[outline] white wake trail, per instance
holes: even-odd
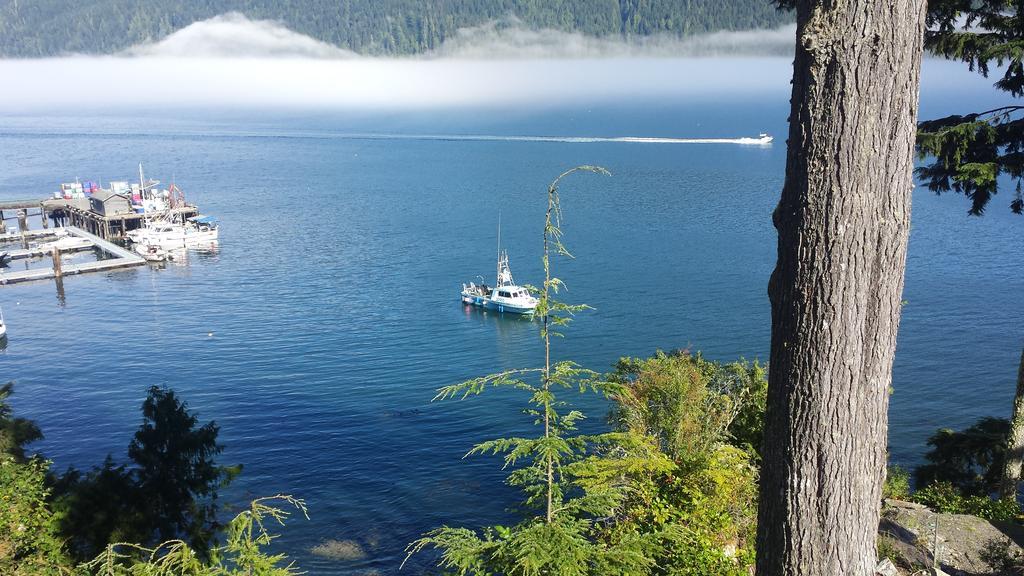
[[[331,137],[344,139],[391,140],[424,140],[457,141],[514,142],[584,143],[629,143],[652,144],[728,144],[751,145],[770,145],[774,139],[770,136],[726,138],[674,138],[629,136],[615,137],[536,136],[467,135],[415,134],[381,134],[367,133],[365,134],[335,134]]]

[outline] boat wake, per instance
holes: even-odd
[[[341,138],[387,140],[424,140],[457,141],[516,142],[584,143],[628,143],[651,144],[728,144],[751,145],[768,145],[773,141],[773,137],[763,133],[757,137],[723,138],[671,138],[626,136],[618,137],[583,137],[561,136],[511,136],[489,135],[436,135],[424,134],[418,135],[396,134],[346,134],[335,136]]]
[[[26,134],[38,136],[68,136],[92,138],[98,136],[120,137],[133,136],[208,137],[273,138],[360,140],[454,141],[481,142],[526,142],[583,144],[598,143],[653,144],[723,144],[767,146],[775,139],[765,132],[755,137],[720,138],[674,138],[629,136],[607,137],[570,136],[483,135],[479,134],[416,134],[296,131],[259,131],[209,130],[202,132],[186,130],[170,130],[111,132],[100,130],[84,132],[36,131],[30,130],[0,130],[0,136],[16,136]]]

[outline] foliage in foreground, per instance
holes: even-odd
[[[981,215],[999,188],[1000,178],[1015,183],[1015,194],[1010,203],[1011,210],[1018,214],[1024,213],[1024,198],[1021,185],[1024,172],[1024,106],[1013,103],[989,110],[949,116],[920,123],[918,150],[921,158],[934,157],[933,162],[918,168],[918,174],[929,188],[936,192],[956,191],[971,199],[970,214]],[[1003,73],[994,86],[1012,97],[1008,102],[1016,102],[1024,93],[1024,52],[1020,49],[1024,36],[1020,27],[1021,3],[1008,0],[989,0],[982,2],[965,2],[961,0],[930,0],[925,45],[930,52],[948,59],[960,60],[987,78],[993,66]]]
[[[763,420],[767,394],[767,376],[765,367],[756,362],[739,361],[723,364],[704,359],[700,354],[692,355],[684,350],[667,353],[658,351],[649,359],[621,358],[609,380],[625,385],[615,400],[611,417],[617,427],[657,439],[661,450],[671,456],[704,452],[724,439],[754,455],[759,455],[763,431]]]
[[[39,428],[33,421],[22,418],[15,417],[8,403],[8,399],[13,392],[13,381],[0,386],[0,453],[9,455],[18,461],[24,461],[26,456],[24,446],[42,438],[42,434]]]
[[[49,464],[39,459],[19,462],[9,454],[0,454],[0,574],[11,576],[47,576],[67,573],[69,565],[58,530],[58,518],[47,506],[49,491],[45,483]]]
[[[966,495],[949,482],[940,481],[915,491],[912,496],[913,501],[923,504],[935,511],[943,513],[972,515],[989,520],[1011,520],[1021,515],[1021,508],[1017,501],[996,499],[986,495]]]
[[[742,437],[744,447],[760,441],[759,418],[747,418],[746,407],[762,394],[763,368],[743,364],[724,369],[685,354],[659,355],[649,360],[623,359],[615,373],[605,380],[571,362],[551,362],[551,336],[584,307],[560,303],[551,296],[565,285],[550,274],[550,254],[570,255],[561,242],[559,181],[573,170],[558,177],[548,189],[548,207],[544,233],[544,281],[536,314],[541,318],[546,362],[543,368],[514,370],[477,378],[441,389],[435,399],[464,398],[498,386],[522,391],[527,397],[526,413],[538,429],[538,436],[502,438],[477,444],[468,454],[502,454],[509,473],[505,482],[522,491],[525,518],[510,526],[498,525],[476,529],[442,526],[408,546],[409,556],[429,548],[439,552],[438,565],[448,573],[467,575],[513,574],[526,576],[541,575],[747,574],[752,563],[756,472],[752,452],[727,444],[727,439]],[[570,389],[602,394],[616,401],[615,431],[592,435],[580,434],[576,426],[585,415],[569,406],[557,393]]]
[[[613,420],[619,429],[654,442],[660,453],[673,462],[666,472],[628,477],[630,489],[622,511],[609,530],[684,534],[683,540],[665,541],[662,550],[655,553],[653,574],[742,574],[753,565],[757,491],[757,457],[767,382],[764,369],[756,363],[736,362],[723,365],[684,352],[658,353],[647,359],[626,358],[619,361],[610,379],[623,385],[614,397]]]
[[[973,425],[963,430],[940,429],[928,439],[928,443],[932,448],[925,456],[929,463],[915,468],[915,478],[918,488],[910,498],[939,512],[957,514],[968,514],[991,520],[1008,520],[1021,516],[1021,508],[1017,500],[995,499],[990,496],[998,490],[1004,463],[1006,439],[1010,424],[1004,419],[987,417],[980,419]]]
[[[143,421],[128,449],[132,465],[116,465],[109,455],[103,465],[84,475],[73,469],[61,476],[54,475],[40,455],[27,457],[25,445],[43,437],[33,421],[15,417],[7,401],[14,388],[10,383],[0,387],[0,503],[4,507],[0,512],[0,574],[48,574],[67,569],[66,564],[93,558],[114,542],[133,542],[138,553],[167,541],[187,540],[191,550],[206,559],[222,526],[217,521],[217,491],[237,473],[238,467],[220,467],[214,460],[223,448],[217,442],[218,427],[213,421],[200,426],[197,418],[171,390],[152,387],[142,407]]]
[[[887,499],[908,500],[911,494],[910,479],[910,473],[902,467],[895,465],[887,466],[886,477],[883,486],[883,491],[882,496]]]
[[[79,568],[81,573],[91,576],[289,576],[302,574],[284,554],[270,554],[265,550],[276,537],[267,527],[274,525],[283,526],[291,513],[287,508],[293,508],[309,519],[304,501],[285,495],[277,495],[253,500],[248,509],[240,513],[227,524],[225,544],[211,548],[208,561],[204,551],[191,548],[185,541],[177,540],[164,542],[152,548],[131,544],[118,543],[109,545],[99,556]]]
[[[69,544],[69,550],[78,560],[92,558],[112,542],[131,542],[144,546],[154,546],[164,541],[184,540],[202,555],[212,544],[213,538],[221,527],[217,521],[217,498],[219,489],[227,485],[240,469],[218,465],[214,459],[224,449],[217,441],[219,429],[213,421],[200,425],[197,417],[172,390],[151,387],[142,407],[143,421],[127,450],[132,465],[116,465],[109,455],[103,465],[85,474],[71,469],[58,480],[55,487],[55,509],[61,514],[61,529]]]
[[[95,559],[75,566],[65,552],[58,528],[59,514],[50,509],[46,484],[47,464],[37,458],[20,464],[8,455],[0,458],[0,574],[12,576],[290,576],[300,573],[284,554],[269,554],[266,549],[276,536],[268,530],[273,524],[282,525],[291,513],[285,507],[295,508],[306,516],[305,503],[286,494],[254,500],[250,506],[227,524],[225,544],[206,550],[197,550],[182,540],[171,540],[152,547],[127,543],[109,544]]]
[[[1005,419],[986,417],[978,420],[975,424],[961,431],[956,431],[946,428],[939,430],[926,441],[933,448],[924,455],[928,463],[915,469],[916,486],[927,486],[937,482],[947,482],[964,494],[980,496],[990,494],[998,489],[1005,456],[1005,443],[1010,424]]]

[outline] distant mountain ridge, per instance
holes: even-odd
[[[389,56],[418,54],[433,51],[460,29],[494,22],[580,33],[598,37],[689,36],[722,30],[744,30],[776,27],[793,21],[790,14],[778,12],[768,0],[0,0],[0,57],[46,57],[72,53],[112,54],[139,44],[156,41],[191,24],[229,12],[238,12],[252,19],[276,20],[295,31],[359,54]]]

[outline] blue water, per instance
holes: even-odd
[[[505,509],[514,502],[495,458],[461,458],[475,441],[528,429],[516,394],[491,394],[462,402],[430,403],[436,387],[497,370],[538,365],[543,354],[535,323],[463,308],[456,300],[460,282],[493,275],[497,213],[517,280],[537,283],[546,186],[562,169],[584,163],[605,166],[614,176],[575,175],[562,186],[566,240],[577,259],[554,264],[569,287],[567,299],[592,305],[556,344],[555,355],[604,371],[619,357],[687,347],[716,359],[767,359],[770,323],[766,286],[775,258],[775,234],[769,219],[783,180],[788,95],[783,81],[758,93],[583,102],[575,106],[375,113],[338,110],[217,110],[60,112],[0,117],[0,200],[41,196],[68,179],[130,179],[139,160],[151,176],[174,181],[204,210],[223,221],[219,249],[176,264],[65,278],[61,293],[52,281],[0,288],[0,301],[12,335],[0,356],[0,377],[16,380],[15,411],[39,422],[47,438],[33,446],[58,467],[97,465],[108,452],[123,459],[148,386],[170,385],[205,419],[217,420],[226,449],[221,461],[246,466],[222,499],[239,504],[254,496],[288,492],[308,501],[311,519],[291,521],[278,544],[312,574],[395,574],[405,544],[432,527],[509,521]],[[1009,214],[1005,192],[983,218],[967,218],[964,199],[916,190],[903,319],[892,386],[890,449],[893,461],[911,466],[920,461],[926,437],[939,426],[963,427],[979,416],[1008,414],[1022,337],[1024,219]],[[755,135],[763,130],[780,137],[773,146],[595,143],[357,138],[354,134],[722,137]],[[998,101],[982,83],[956,83],[935,72],[927,78],[921,117],[963,111],[963,101]],[[362,559],[344,562],[314,556],[308,549],[324,539],[355,540],[368,554]],[[606,408],[598,398],[579,401],[600,428]]]

